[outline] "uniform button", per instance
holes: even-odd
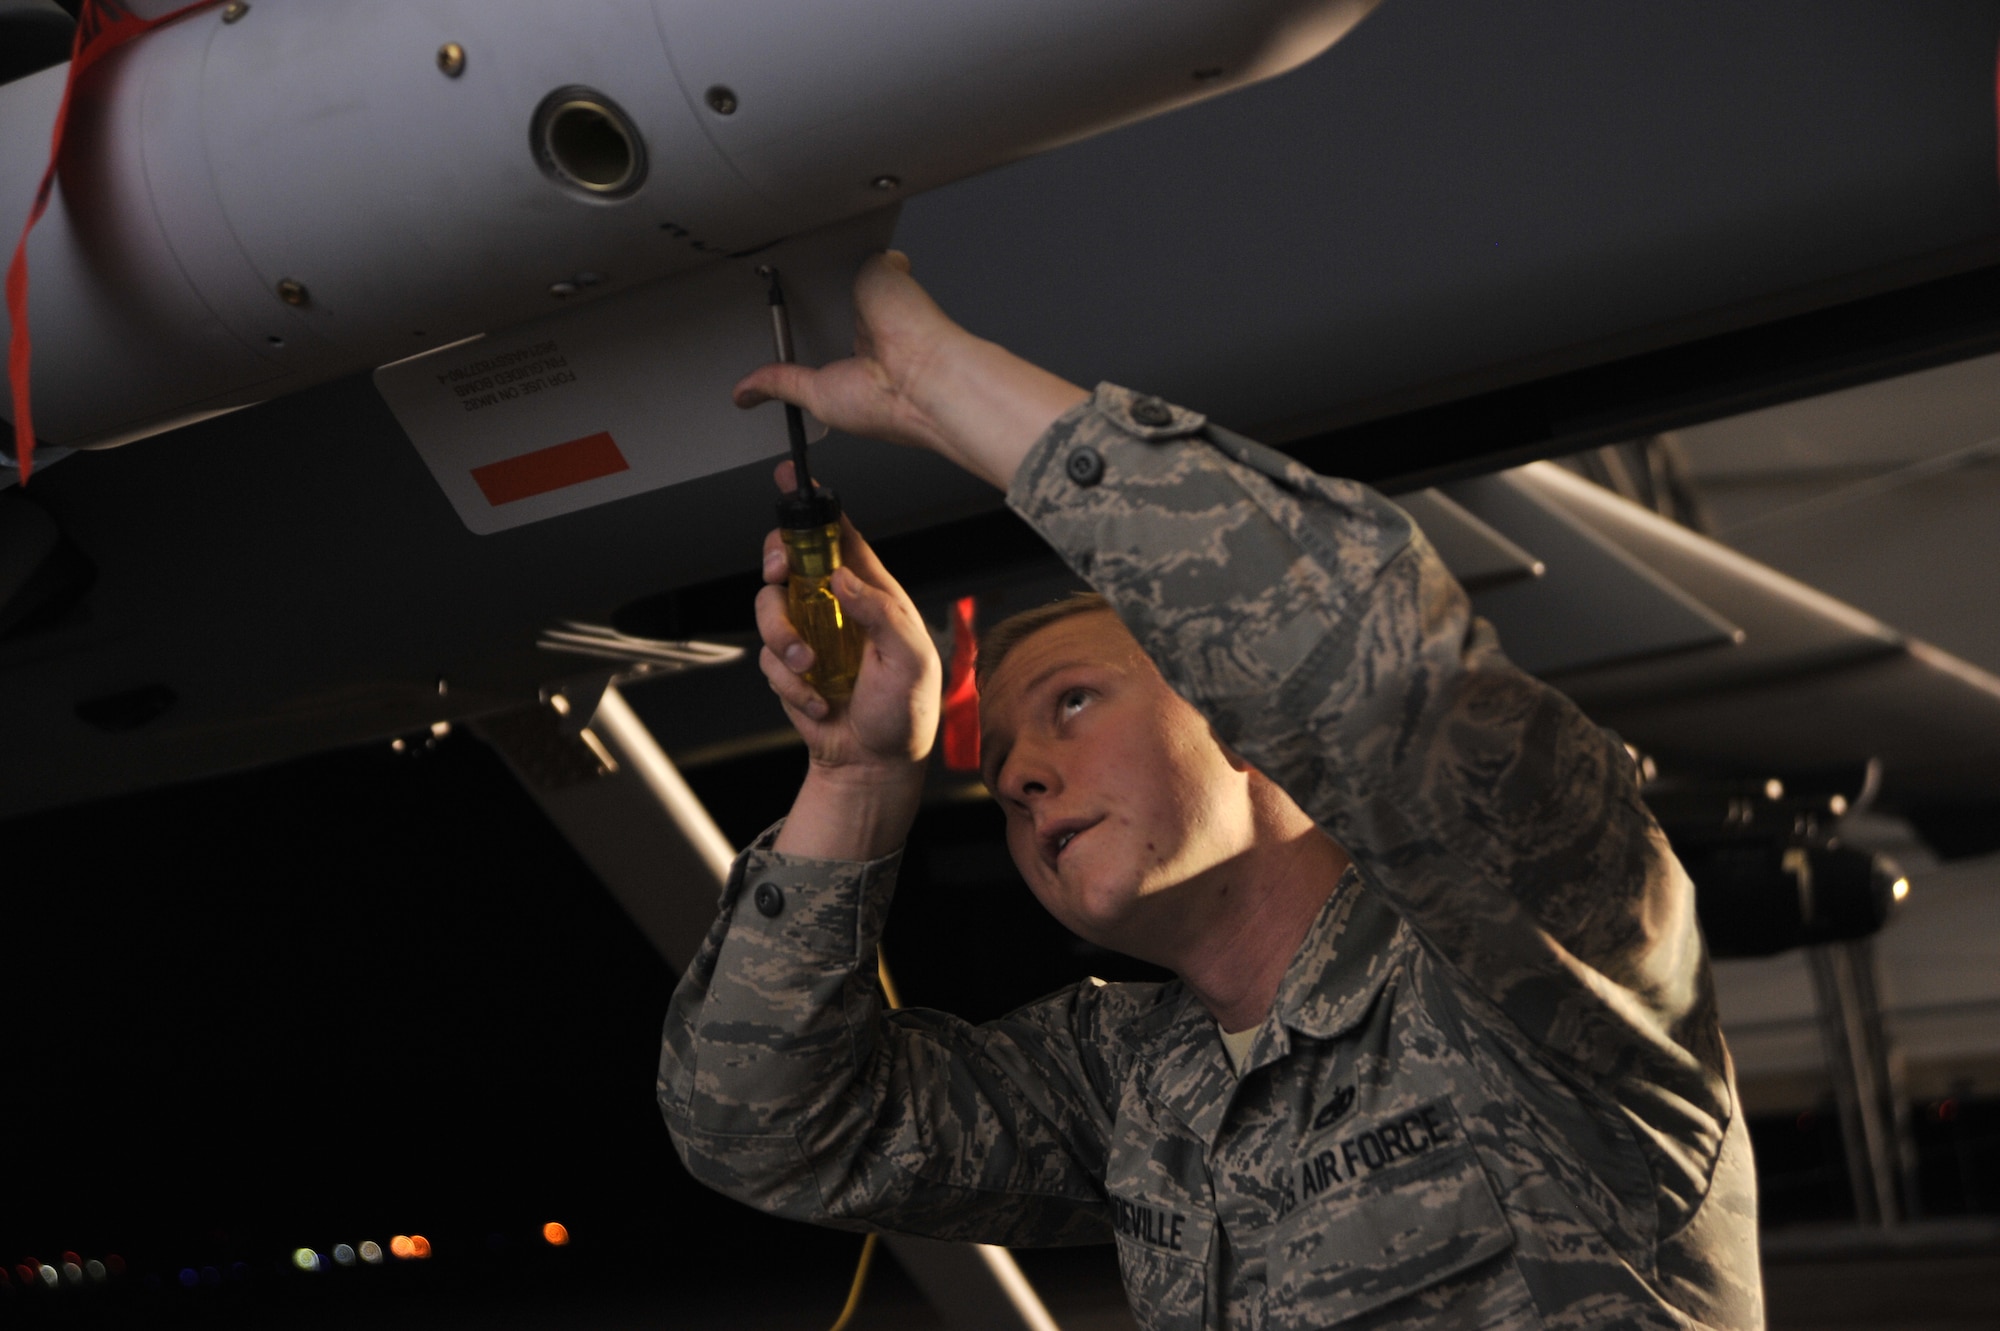
[[[1102,457],[1095,449],[1088,446],[1080,446],[1069,454],[1066,463],[1066,470],[1069,477],[1077,485],[1087,487],[1096,485],[1103,478],[1104,466]]]
[[[767,917],[777,917],[784,909],[784,897],[782,891],[774,884],[767,882],[759,885],[755,890],[754,899],[756,907],[760,913]]]
[[[1157,397],[1146,396],[1135,399],[1129,411],[1133,419],[1142,425],[1150,427],[1166,426],[1172,422],[1173,416],[1171,409],[1166,403]]]

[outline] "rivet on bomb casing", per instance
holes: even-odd
[[[602,274],[587,270],[574,274],[569,278],[552,283],[549,289],[550,294],[558,298],[564,298],[576,294],[584,289],[602,284],[606,280]]]
[[[221,19],[226,24],[233,24],[241,20],[249,12],[250,6],[245,0],[231,0],[223,8],[221,12]]]
[[[731,115],[738,109],[738,100],[732,89],[722,85],[716,85],[708,88],[705,99],[709,108],[719,115]]]
[[[872,188],[879,191],[892,191],[900,188],[902,183],[899,177],[891,174],[883,174],[873,178],[870,182]]]
[[[276,291],[281,300],[290,305],[302,307],[309,304],[310,298],[307,288],[301,283],[293,279],[287,278],[279,281],[276,285]]]
[[[439,70],[448,77],[457,78],[463,73],[467,55],[461,44],[449,41],[438,49],[436,60]]]

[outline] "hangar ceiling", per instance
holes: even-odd
[[[1718,537],[1733,547],[1996,674],[2000,672],[2000,507],[2000,357],[1989,356],[1675,432],[1711,507]]]

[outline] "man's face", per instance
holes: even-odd
[[[1203,912],[1176,909],[1176,895],[1226,872],[1226,863],[1250,848],[1255,836],[1249,772],[1218,745],[1205,719],[1169,687],[1115,614],[1094,611],[1057,621],[1017,644],[991,678],[981,697],[982,751],[986,781],[1006,811],[1009,846],[1017,866],[1041,903],[1071,930],[1094,943],[1167,964],[1185,941],[1176,935]]]

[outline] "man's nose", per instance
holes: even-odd
[[[1060,791],[1060,777],[1053,764],[1039,746],[1017,745],[1009,754],[999,775],[1000,795],[1027,804]]]

